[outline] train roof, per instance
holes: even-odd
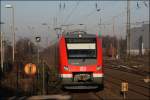
[[[89,34],[84,31],[69,31],[71,32],[67,32],[63,33],[63,36],[66,38],[96,38],[96,35],[94,34]]]

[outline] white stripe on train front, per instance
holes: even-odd
[[[72,74],[60,74],[62,78],[72,78],[73,77]],[[103,76],[102,72],[101,74],[96,73],[98,74],[93,73],[93,77],[103,77]]]
[[[94,74],[96,73],[93,73],[93,77],[103,77],[103,74],[101,72],[100,74],[98,73]]]
[[[73,77],[72,74],[60,74],[62,78],[72,78]]]

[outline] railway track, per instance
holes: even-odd
[[[136,90],[129,89],[126,93],[126,100],[149,100],[150,97],[140,92],[134,91]],[[118,98],[120,97],[121,99],[113,99],[116,100],[123,100],[123,92],[121,92],[120,88],[120,84],[113,83],[110,81],[106,81],[110,83],[108,84],[107,88],[108,86],[110,90],[114,92],[112,93],[116,93],[114,94],[118,95]]]
[[[147,84],[143,82],[143,84],[138,81],[139,80],[135,78],[135,80],[133,77],[134,76],[135,76],[134,74],[133,76],[131,75],[129,75],[131,79],[130,79],[128,80],[129,77],[124,74],[125,72],[124,73],[119,70],[114,70],[116,71],[112,74],[108,74],[111,70],[111,72],[115,69],[111,69],[109,72],[105,72],[105,83],[104,83],[105,85],[108,84],[106,87],[110,88],[114,93],[119,94],[120,94],[121,88],[121,83],[124,82],[128,82],[129,86],[129,95],[130,95],[132,94],[138,96],[136,97],[145,98],[147,100],[149,99],[147,98],[150,98],[149,92],[150,86]],[[122,77],[118,75],[120,74],[114,75],[114,73],[118,73],[117,72],[121,74],[119,75],[125,75]],[[126,79],[122,79],[125,77],[126,77]],[[134,79],[134,80],[132,80],[132,77]],[[129,96],[128,96],[129,98],[131,97]],[[108,70],[107,68],[106,70]]]
[[[106,91],[95,92],[87,91],[82,92],[84,91],[76,92],[69,92],[58,90],[56,90],[58,91],[52,94],[38,95],[33,96],[29,96],[15,97],[16,96],[12,97],[9,97],[8,100],[17,100],[15,99],[20,100],[34,100],[32,99],[37,100],[37,99],[40,100],[111,100],[112,96],[109,94],[113,94],[109,92],[111,91],[104,90]],[[120,98],[119,100],[121,100]]]
[[[128,84],[129,83],[134,85],[140,87],[147,89],[150,89],[150,86],[148,85],[146,86],[136,82],[128,80]],[[126,79],[122,79],[122,78],[115,77],[109,74],[105,74],[105,79],[107,77],[118,80],[121,82],[123,82],[127,81]]]
[[[102,97],[95,92],[92,92],[88,90],[89,91],[81,90],[74,91],[68,90],[69,91],[64,91],[61,89],[61,85],[60,84],[56,84],[56,85],[52,87],[54,88],[50,91],[53,91],[49,94],[57,94],[66,95],[70,95],[71,96],[71,100],[104,100]]]
[[[145,100],[149,100],[147,99],[150,98],[149,94],[149,89],[150,89],[149,85],[142,84],[135,81],[124,79],[123,79],[120,77],[113,76],[113,74],[108,72],[105,72],[105,80],[106,86],[105,84],[105,89],[104,91],[96,92],[88,92],[82,93],[81,91],[74,93],[76,92],[68,91],[62,91],[60,87],[60,82],[52,83],[51,82],[50,87],[48,93],[45,97],[47,96],[54,95],[63,95],[61,96],[69,95],[71,98],[68,100],[111,100],[111,98],[114,98],[114,100],[119,99],[117,100],[121,100],[123,99],[120,93],[120,90],[121,82],[126,81],[128,82],[129,86],[129,91],[127,97],[128,99],[126,100],[130,99],[130,96],[133,95],[141,98],[145,98]],[[111,61],[105,61],[104,70],[113,70],[117,72],[118,73],[126,73],[134,76],[135,75],[139,77],[144,77],[150,74],[149,72],[141,71],[141,72],[135,68],[129,67],[125,65],[122,64],[124,63],[119,63]],[[24,100],[29,98],[31,97],[24,96],[22,97],[15,97],[15,99],[17,98],[19,100]]]
[[[150,70],[148,66],[150,66],[149,61],[150,60],[146,60],[146,61],[142,59],[141,60],[143,61],[139,61],[134,59],[128,61],[128,60],[121,59],[117,60],[104,59],[104,64],[107,64],[108,66],[108,64],[113,66],[113,67],[121,65],[119,66],[121,67],[125,67],[131,69],[136,72],[138,73],[136,74],[142,74],[140,75],[145,74],[143,75],[148,74],[150,75]]]
[[[150,97],[148,93],[150,92],[148,92],[150,88],[149,86],[142,85],[144,84],[137,83],[133,81],[128,81],[128,82],[130,86],[129,90],[131,94],[134,94],[146,97],[147,98],[149,98]],[[117,88],[117,94],[119,99],[121,95],[120,94],[120,88],[121,82],[126,81],[126,79],[120,79],[122,78],[112,76],[111,74],[105,73],[105,81],[108,83],[110,83],[116,86]],[[97,93],[93,93],[95,92],[91,93],[89,93],[91,94],[86,96],[90,97],[94,97],[93,98],[88,100],[105,100],[104,97]],[[123,70],[126,68],[114,67],[116,68],[112,67],[110,68],[108,68],[109,69],[111,69],[121,71],[118,73],[126,72],[124,73],[129,73],[135,75],[136,74],[134,73],[132,72],[134,71],[128,71],[131,69]],[[79,97],[75,96],[80,94],[78,93],[66,92],[61,91],[61,92],[56,91],[56,93],[61,93],[65,95],[66,94],[71,95],[72,99],[73,100],[75,100]],[[136,75],[143,76],[145,75],[141,74],[143,75],[140,74],[140,75],[136,73],[137,74]],[[109,78],[112,77],[110,78],[114,80],[111,80],[107,79],[108,76]],[[110,88],[106,86],[105,86],[105,88]],[[85,95],[81,93],[80,93],[81,95]],[[94,95],[95,95],[95,97],[91,96]],[[115,91],[111,91],[112,93]],[[106,69],[107,70],[107,68],[107,67],[105,67]],[[119,69],[120,69],[122,70],[117,70]],[[147,92],[142,92],[145,91]],[[114,66],[116,66],[115,64]]]
[[[92,93],[99,99],[97,100],[105,100],[104,97],[103,97],[96,93]]]
[[[143,70],[139,70],[132,67],[129,67],[125,65],[121,65],[112,63],[108,63],[103,65],[106,67],[104,68],[117,70],[124,71],[125,72],[134,74],[144,76],[149,76],[150,74],[150,72],[148,72]]]
[[[111,97],[111,96],[116,98],[120,98],[116,96],[115,97],[113,91],[109,91],[109,89],[105,87],[105,90],[97,92],[92,90],[84,90],[70,91],[64,91],[60,88],[60,84],[56,84],[56,85],[52,87],[54,88],[48,91],[53,91],[49,94],[55,94],[66,95],[70,95],[71,96],[71,100],[104,100],[112,98]]]
[[[148,56],[142,57],[132,57],[132,61],[130,62],[134,62],[139,64],[146,63],[148,64],[149,62],[149,57],[150,59],[149,54]]]
[[[121,83],[124,82],[128,82],[129,86],[128,99],[138,99],[140,98],[142,100],[148,100],[150,98],[149,91],[150,87],[148,83],[144,83],[144,78],[148,77],[150,76],[150,72],[142,70],[141,69],[130,66],[122,61],[120,62],[121,61],[109,60],[104,60],[104,63],[105,81],[106,84],[104,85],[109,84],[106,86],[104,86],[110,88],[114,93],[119,94],[120,94],[121,88]],[[134,98],[131,97],[135,96],[134,97]]]
[[[104,100],[104,98],[100,95],[94,92],[80,92],[76,93],[71,93],[72,99],[70,100]]]
[[[149,88],[141,86],[136,85],[129,82],[128,84],[130,85],[129,90],[130,91],[131,91],[144,96],[149,98],[150,97],[149,92]],[[118,80],[113,79],[114,81],[106,79],[104,80],[107,81],[109,83],[111,83],[117,86],[119,91],[121,88],[121,82],[117,83],[119,82],[117,82]],[[143,91],[145,92],[142,92]]]

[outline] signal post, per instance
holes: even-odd
[[[121,85],[121,91],[123,94],[123,99],[126,99],[126,94],[128,91],[128,83],[126,82],[122,82]]]

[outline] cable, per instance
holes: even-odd
[[[67,17],[66,16],[65,22],[67,22],[70,18],[73,13],[78,6],[79,5],[79,1],[78,0],[76,5],[77,6],[75,6]]]
[[[147,6],[148,8],[148,3],[147,5],[146,0],[144,1],[143,2],[146,8]]]
[[[81,20],[84,21],[82,20],[86,21],[86,19],[87,19],[92,15],[95,13],[95,7],[94,10],[93,9],[90,13],[82,15],[81,17],[77,18],[77,20]]]
[[[98,7],[99,2],[97,1],[96,0],[95,7],[91,12],[87,14],[82,16],[83,19],[84,17],[84,20],[91,16],[92,15],[96,12],[102,9],[99,8],[101,7]],[[96,8],[96,9],[95,10],[95,8]],[[80,18],[81,18],[81,17],[80,16]]]
[[[122,12],[115,16],[113,17],[117,17],[115,18],[122,16],[124,16],[126,14],[126,10]],[[103,22],[105,23],[109,22],[114,19],[112,18],[106,21]],[[134,8],[130,8],[131,11],[132,9],[134,13],[134,10],[138,10]],[[142,5],[138,3],[136,6],[139,6],[141,9],[140,5]],[[145,2],[146,3],[144,0],[143,3]],[[146,6],[146,5],[145,4],[145,6]],[[148,5],[147,4],[147,6],[148,6]]]

